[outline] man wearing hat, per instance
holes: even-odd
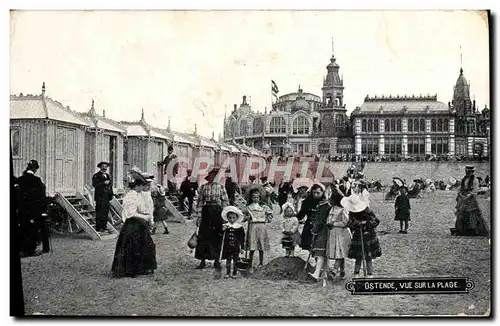
[[[34,256],[42,254],[36,249],[41,239],[42,240],[43,252],[50,252],[49,243],[47,230],[44,217],[47,210],[46,187],[39,177],[34,176],[39,168],[39,164],[36,160],[32,160],[27,164],[27,168],[17,180],[17,196],[19,223],[22,234],[21,246],[22,256]]]
[[[232,179],[231,174],[230,176],[231,170],[227,168],[226,173],[225,184],[225,188],[228,195],[229,203],[229,204],[233,206],[235,205],[236,198],[236,194],[238,187],[238,185]]]
[[[102,232],[107,231],[107,225],[110,208],[110,202],[113,197],[113,187],[111,177],[107,170],[110,164],[108,162],[102,161],[97,166],[100,170],[92,176],[92,185],[94,188],[94,195],[96,215],[96,224],[95,228],[97,232]]]
[[[198,185],[196,181],[196,178],[192,177],[192,170],[188,168],[186,177],[181,184],[180,188],[181,194],[180,200],[181,208],[185,210],[185,203],[186,197],[188,200],[188,205],[189,205],[187,210],[190,218],[191,218],[192,210],[194,199]]]
[[[175,186],[174,184],[171,180],[178,174],[178,166],[177,157],[174,153],[174,149],[172,145],[168,145],[168,153],[165,157],[162,163],[163,167],[163,174],[166,175],[167,180],[167,184],[169,192],[173,192],[175,190]],[[169,165],[171,165],[174,164],[172,167],[171,173],[169,170]]]

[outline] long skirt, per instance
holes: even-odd
[[[382,254],[381,248],[378,239],[374,230],[366,230],[363,235],[364,252],[366,260],[374,259],[381,256]],[[362,233],[359,229],[353,232],[352,238],[350,246],[348,253],[348,258],[355,259],[363,259],[363,248],[361,240]]]
[[[327,232],[328,230],[326,226],[323,226],[318,232],[314,238],[314,240],[312,244],[312,256],[315,257],[326,257],[328,233]]]
[[[313,236],[312,233],[313,225],[313,221],[308,219],[305,223],[301,234],[301,243],[300,245],[303,250],[310,250],[312,245]]]
[[[333,227],[329,232],[327,247],[327,255],[329,259],[343,259],[347,258],[351,242],[351,234],[348,228],[340,227]]]
[[[248,250],[253,251],[259,250],[260,251],[270,251],[269,235],[268,237],[267,227],[266,223],[250,223],[248,233]]]
[[[459,235],[464,236],[489,236],[489,231],[478,204],[476,197],[470,197],[466,200],[459,198],[456,214],[457,217],[455,225]]]
[[[150,234],[148,221],[140,218],[136,218],[132,217],[127,219],[122,227],[117,241],[112,268],[112,277],[133,277],[139,275],[143,275],[153,271],[157,268],[156,253],[155,245]]]
[[[41,241],[41,238],[37,221],[39,217],[36,214],[20,212],[19,214],[20,218],[20,247],[22,253],[29,255],[34,254]],[[33,223],[31,222],[33,219]]]
[[[201,260],[218,260],[222,245],[222,226],[224,222],[221,216],[222,211],[222,207],[218,205],[205,205],[202,210],[201,217],[201,222],[199,227],[197,245],[195,251],[195,258]]]

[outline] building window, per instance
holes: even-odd
[[[384,149],[385,155],[401,155],[402,153],[402,138],[389,137],[384,139]]]
[[[424,119],[420,119],[419,125],[420,129],[421,132],[425,132],[426,124]]]
[[[373,123],[372,119],[369,119],[368,122],[368,132],[373,132]]]
[[[378,138],[364,138],[366,139],[362,139],[361,148],[361,154],[364,155],[368,156],[373,155],[377,155],[379,151],[378,144]]]
[[[395,119],[391,119],[390,122],[390,131],[392,132],[396,131],[396,123]]]
[[[448,119],[444,119],[444,125],[443,127],[445,128],[443,128],[445,132],[448,132],[449,130],[449,121]]]
[[[374,122],[374,130],[375,132],[379,132],[379,123],[378,119],[375,119]]]
[[[14,157],[21,157],[21,146],[20,129],[19,127],[15,127],[10,129],[10,136],[12,155]]]
[[[286,126],[285,119],[282,117],[273,117],[270,122],[270,133],[278,134],[285,133],[286,133]]]
[[[396,124],[396,130],[397,132],[401,132],[402,130],[402,124],[401,119],[397,119]]]
[[[437,128],[436,123],[436,119],[432,119],[431,122],[431,130],[432,132],[436,132]]]
[[[408,132],[413,132],[413,119],[408,119]]]
[[[425,155],[425,137],[408,137],[407,142],[408,153],[409,155],[420,156]]]
[[[458,155],[467,155],[467,144],[465,140],[458,140],[458,138],[455,142],[455,154]]]
[[[438,119],[438,129],[436,129],[440,132],[444,131],[443,130],[443,121],[442,119]]]
[[[362,132],[366,132],[367,130],[367,123],[366,119],[363,119],[362,122]]]
[[[390,123],[389,119],[385,119],[384,125],[385,123],[384,129],[385,127],[385,132],[390,132]]]
[[[448,137],[433,137],[431,140],[431,153],[437,155],[447,154],[449,152],[448,143]]]
[[[240,123],[240,136],[246,136],[248,133],[248,125],[247,120],[242,120]]]
[[[263,122],[261,118],[255,118],[253,122],[253,134],[261,134],[263,130]]]
[[[327,143],[320,143],[318,147],[318,153],[321,154],[329,154],[330,152],[330,145]]]
[[[298,135],[302,135],[309,134],[309,122],[307,118],[303,116],[299,116],[293,121],[292,126],[292,130],[293,134]]]

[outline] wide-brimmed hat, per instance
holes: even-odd
[[[238,207],[234,206],[226,206],[222,211],[221,216],[226,222],[227,220],[227,214],[231,212],[237,214],[239,220],[243,218],[243,214],[241,210]]]
[[[297,214],[296,213],[294,205],[289,202],[286,202],[286,203],[282,205],[282,212],[284,213],[287,208],[288,208],[292,209],[293,213],[293,214]]]
[[[473,172],[475,171],[475,167],[473,166],[466,166],[465,168],[466,172]]]
[[[341,201],[341,206],[350,212],[356,213],[364,211],[368,206],[368,203],[364,200],[362,200],[360,196],[354,194],[348,197],[344,197]]]
[[[97,166],[99,168],[101,168],[102,165],[110,166],[110,163],[105,161],[102,161],[98,163]]]
[[[143,173],[138,167],[134,166],[129,172],[129,173],[132,177],[134,179],[134,183],[145,184],[149,183],[148,182],[144,176]]]
[[[313,183],[310,188],[314,187],[315,185],[320,187],[320,189],[324,192],[326,189],[325,185],[322,183],[318,181],[313,181]]]
[[[299,179],[295,179],[292,184],[292,187],[295,193],[296,192],[298,191],[298,189],[303,188],[309,189],[314,184],[313,180],[312,180],[308,178],[297,178]]]
[[[245,191],[245,199],[247,200],[247,204],[251,202],[250,194],[257,190],[258,191],[259,191],[261,201],[265,199],[267,195],[266,191],[262,185],[256,184],[252,184],[248,186]]]
[[[147,172],[143,172],[142,175],[148,183],[153,181],[155,177],[154,174],[149,173]]]
[[[207,173],[207,177],[206,175],[205,180],[208,180],[210,176],[216,175],[218,172],[219,174],[220,168],[216,166],[214,166],[210,167],[207,171],[208,171]]]

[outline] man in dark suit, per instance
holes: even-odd
[[[182,209],[186,209],[184,204],[186,197],[188,200],[189,205],[188,210],[189,218],[191,217],[193,204],[196,191],[198,189],[198,185],[195,178],[192,178],[191,173],[192,175],[192,170],[188,169],[187,171],[187,175],[185,179],[180,186],[181,196],[180,200]]]
[[[17,180],[17,192],[18,208],[19,224],[22,234],[22,256],[34,256],[42,254],[36,249],[41,239],[42,240],[43,252],[49,252],[49,245],[48,232],[45,219],[47,208],[46,187],[39,177],[35,176],[35,174],[39,168],[39,163],[35,160],[31,160],[28,164],[26,169],[23,173]]]
[[[234,206],[236,201],[236,193],[238,189],[238,185],[233,181],[231,175],[230,176],[231,171],[228,169],[226,172],[225,188],[228,195],[229,203],[230,205]]]
[[[178,162],[176,162],[177,158],[177,156],[173,153],[174,149],[172,145],[168,145],[168,154],[164,159],[162,163],[163,167],[163,174],[166,175],[167,181],[167,186],[169,193],[173,193],[176,189],[175,185],[172,181],[174,177],[178,174]],[[170,165],[173,164],[171,172],[169,170],[169,165]]]
[[[95,190],[94,195],[96,215],[96,224],[95,229],[99,232],[107,231],[107,225],[110,208],[110,202],[113,197],[113,190],[111,176],[106,172],[109,166],[109,162],[100,162],[97,166],[100,170],[92,176],[92,184]]]

